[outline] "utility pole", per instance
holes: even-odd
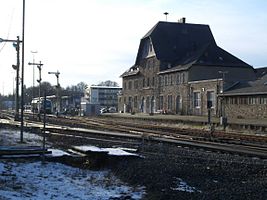
[[[33,81],[32,85],[33,83],[32,88],[32,99],[34,99],[34,93],[35,95],[34,91],[35,83],[34,85],[35,81],[35,69],[34,71],[35,67],[33,65]],[[31,51],[31,52],[33,56],[33,63],[35,63],[35,54],[39,52],[37,51]]]
[[[40,117],[41,101],[41,83],[42,79],[41,76],[41,72],[43,64],[43,62],[42,64],[40,60],[40,63],[33,63],[29,62],[28,65],[30,65],[37,66],[37,67],[39,70],[39,79],[37,81],[39,84],[39,92],[38,103],[39,101],[38,106],[38,116],[40,121]]]
[[[22,42],[19,37],[20,36],[17,36],[17,40],[12,40],[4,39],[0,38],[0,43],[3,42],[13,42],[13,48],[14,46],[17,52],[17,63],[16,65],[12,65],[12,67],[15,71],[16,69],[16,88],[15,105],[15,120],[18,120],[19,118],[19,76],[20,60],[20,43]]]
[[[56,92],[57,93],[56,96],[57,100],[56,111],[57,116],[60,111],[60,99],[59,92],[60,88],[59,79],[60,72],[57,70],[57,72],[48,72],[48,74],[53,74],[55,75],[57,79]]]
[[[23,0],[22,20],[22,58],[21,75],[21,119],[20,136],[20,141],[22,144],[23,140],[24,122],[24,118],[23,120],[24,114],[24,60],[25,54],[24,56],[25,42],[25,0]]]
[[[15,106],[15,120],[18,120],[19,118],[19,75],[20,59],[20,44],[19,46],[20,40],[18,35],[17,37],[17,42],[15,44],[17,45],[14,45],[16,49],[17,53],[17,64],[16,66],[12,65],[13,69],[17,70],[16,71],[16,89]]]

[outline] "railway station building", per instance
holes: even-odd
[[[141,38],[136,58],[135,63],[130,67],[121,75],[122,81],[122,90],[119,99],[118,109],[122,112],[143,113],[167,113],[183,115],[207,115],[210,108],[212,116],[221,116],[224,111],[223,104],[226,97],[226,92],[237,85],[237,83],[250,82],[256,81],[257,77],[254,68],[240,59],[231,54],[217,45],[209,26],[201,24],[194,24],[186,23],[184,18],[178,22],[159,22]]]

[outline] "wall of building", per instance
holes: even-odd
[[[205,80],[201,81],[188,82],[189,72],[184,70],[158,74],[159,66],[149,66],[144,60],[140,69],[140,74],[132,76],[127,76],[123,78],[123,88],[122,95],[119,100],[119,110],[125,112],[135,112],[152,113],[156,112],[172,114],[193,115],[208,115],[207,104],[208,99],[207,95],[213,92],[214,98],[211,110],[211,115],[219,115],[219,103],[217,99],[217,95],[220,89],[220,85],[222,84],[222,80],[220,79]],[[194,106],[194,92],[200,92],[200,105],[197,107]],[[154,77],[153,85],[151,81]],[[155,63],[160,63],[156,61],[152,61]],[[134,84],[136,82],[139,84]]]
[[[190,92],[190,102],[191,100],[190,107],[190,114],[195,115],[208,115],[208,110],[207,105],[209,98],[209,94],[213,94],[214,96],[212,101],[211,114],[214,116],[220,116],[221,112],[221,105],[219,100],[217,96],[222,87],[222,80],[220,79],[214,79],[210,80],[206,80],[200,81],[189,82]],[[200,99],[199,106],[196,106],[194,102],[195,101],[194,97],[194,93],[199,93],[200,95]]]
[[[110,107],[116,107],[114,108],[118,109],[118,94],[121,90],[121,88],[117,87],[99,86],[91,86],[89,90],[89,99],[90,103],[96,103],[100,104],[101,107],[105,107],[109,108]]]
[[[158,81],[157,74],[159,71],[159,62],[154,55],[145,59],[141,60],[139,68],[139,73],[136,75],[127,76],[123,77],[123,88],[121,97],[119,99],[119,110],[125,112],[141,112],[148,113],[152,112],[153,106],[151,106],[151,102],[155,99],[158,94]]]
[[[237,96],[225,97],[225,112],[227,117],[232,118],[267,118],[267,95],[256,95],[252,96]]]

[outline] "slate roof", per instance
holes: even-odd
[[[233,87],[229,89],[230,90],[224,92],[221,96],[229,96],[246,95],[252,95],[267,94],[267,74],[254,81],[245,82],[241,82],[237,84]]]
[[[124,72],[120,77],[123,77],[136,75],[140,72],[139,67],[138,67],[134,65],[135,66],[133,66],[129,69]]]
[[[165,61],[171,63],[179,64],[183,64],[186,58],[188,58],[194,53],[205,45],[211,43],[215,43],[215,41],[208,25],[192,24],[186,23],[164,22],[159,21],[141,40],[139,49],[141,50],[145,40],[150,37],[158,60]],[[136,63],[137,65],[140,58],[142,52],[140,50],[137,55]]]
[[[157,58],[162,63],[167,63],[165,66],[161,64],[160,73],[167,73],[174,70],[185,70],[189,68],[193,65],[219,66],[240,67],[244,67],[253,68],[251,66],[219,47],[217,45],[210,29],[209,25],[197,24],[182,23],[172,22],[164,22],[160,21],[141,39],[135,63],[135,67],[139,65],[142,58],[142,51],[148,39],[151,41]],[[122,75],[127,76],[127,72]]]
[[[259,78],[267,74],[267,67],[260,67],[262,68],[257,68],[255,69],[256,75],[258,78]]]

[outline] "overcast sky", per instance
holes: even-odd
[[[120,75],[134,64],[140,40],[158,21],[165,21],[164,12],[169,12],[167,21],[174,22],[185,16],[188,23],[208,24],[219,46],[251,65],[257,67],[267,66],[267,0],[234,0],[228,1],[220,0],[105,0],[26,0],[25,41],[25,83],[27,87],[33,86],[33,67],[27,64],[33,61],[33,55],[36,61],[44,63],[42,74],[43,81],[47,81],[54,85],[56,84],[56,76],[48,75],[48,71],[60,71],[60,82],[63,87],[74,85],[82,81],[89,85],[108,80],[116,81],[121,85]],[[17,35],[21,37],[22,33],[22,0],[0,0],[0,38],[7,39],[16,39]],[[12,93],[15,73],[11,66],[16,63],[16,52],[11,43],[0,43],[0,94]],[[38,77],[38,72],[36,67],[35,72],[35,81]],[[38,51],[35,55],[30,51]],[[35,87],[38,82],[34,81]]]

